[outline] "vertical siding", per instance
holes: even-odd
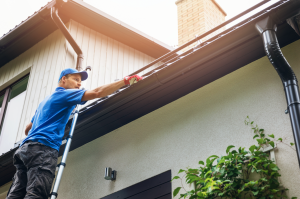
[[[97,77],[96,75],[95,79],[98,79],[97,83],[93,88],[98,86],[99,85],[104,85],[105,83],[105,75],[102,75],[107,73],[108,69],[107,57],[109,53],[109,38],[106,36],[99,33],[97,33],[97,41],[101,40],[101,46],[95,48],[95,52],[98,52],[98,49],[100,49],[100,56],[97,54],[95,54],[95,56],[96,60],[99,60],[99,64],[98,67],[93,67],[96,68],[100,68],[99,73],[96,73]],[[96,66],[96,62],[94,63]],[[95,43],[98,44],[98,43],[99,42]],[[95,80],[94,82],[96,82]]]
[[[63,62],[63,54],[66,52],[64,47],[65,39],[59,31],[56,31],[50,35],[46,38],[34,46],[32,55],[27,67],[31,67],[29,82],[27,87],[27,91],[24,105],[20,124],[19,126],[18,135],[16,139],[16,142],[24,138],[25,137],[24,132],[25,127],[31,120],[32,116],[33,116],[38,105],[47,95],[51,94],[57,85],[57,81],[61,70],[61,66]]]
[[[0,91],[30,71],[30,75],[24,104],[16,140],[16,143],[25,137],[24,132],[26,125],[30,122],[33,115],[40,102],[48,95],[52,93],[57,86],[59,74],[64,68],[75,68],[77,56],[73,49],[60,32],[57,30],[28,50],[4,66],[0,68]],[[146,65],[155,59],[124,44],[112,39],[89,28],[75,21],[71,20],[67,25],[71,34],[79,44],[84,54],[84,58],[83,67],[92,66],[92,73],[86,84],[86,89],[92,89],[102,85],[114,82],[116,79],[120,79]],[[92,101],[85,104],[89,105]],[[156,66],[151,67],[151,69],[155,68]]]
[[[83,69],[87,66],[92,66],[91,77],[87,80],[86,85],[86,89],[92,89],[102,85],[114,82],[117,79],[121,79],[125,76],[141,68],[149,63],[155,59],[124,44],[97,32],[71,19],[70,24],[70,31],[72,35],[76,40],[78,44],[81,48],[84,54]],[[67,53],[65,53],[65,60],[67,60],[65,63],[64,68],[75,67],[76,59],[76,55],[72,48],[67,43]],[[156,65],[145,71],[147,72],[158,66]],[[85,106],[86,106],[93,101],[89,101]]]
[[[76,39],[79,44],[84,52],[85,56],[84,64],[93,66],[93,71],[92,78],[94,79],[98,77],[105,80],[101,82],[97,85],[107,84],[112,82],[116,79],[120,79],[129,74],[137,70],[150,63],[155,59],[124,44],[110,38],[106,36],[96,32],[80,24],[75,21],[71,20],[71,27],[69,28],[77,27],[77,35]],[[93,82],[89,85],[96,85],[95,80],[91,80]],[[146,72],[158,66],[156,65],[146,71]],[[76,35],[75,31],[73,34]],[[79,42],[84,41],[81,43]]]

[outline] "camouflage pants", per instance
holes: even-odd
[[[55,176],[55,172],[58,155],[58,151],[42,144],[41,143],[29,141],[24,144],[15,152],[13,161],[16,168],[16,172],[13,178],[13,182],[8,192],[6,199],[47,199],[50,193],[53,180]]]

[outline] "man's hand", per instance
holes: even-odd
[[[136,75],[132,75],[134,76],[128,76],[124,77],[124,83],[127,85],[131,85],[138,82],[139,81],[143,79],[143,77]]]
[[[25,130],[25,134],[27,137],[28,133],[32,127],[32,123],[31,122],[26,126]]]

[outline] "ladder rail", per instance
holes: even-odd
[[[57,194],[60,183],[64,169],[66,165],[66,162],[67,156],[69,152],[72,140],[73,135],[77,120],[79,111],[79,105],[77,105],[74,112],[74,115],[70,131],[69,130],[69,135],[67,139],[66,145],[64,151],[61,162],[59,165],[59,169],[56,178],[53,188],[53,190],[51,194],[51,199],[56,199],[58,194]]]
[[[63,153],[61,162],[59,163],[59,167],[58,172],[56,176],[55,182],[51,193],[51,199],[56,199],[58,195],[58,191],[62,176],[64,170],[66,166],[67,155],[68,155],[70,148],[76,124],[78,118],[80,107],[83,105],[76,105],[76,106],[72,114],[73,114],[73,118],[71,126],[69,133],[68,137],[67,135],[67,140],[64,151]],[[89,71],[91,71],[91,67],[89,66],[87,66],[85,70],[87,71],[89,78]],[[85,80],[82,84],[82,90],[84,90],[86,85],[86,81]]]

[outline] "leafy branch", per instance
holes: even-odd
[[[288,146],[292,149],[295,150],[292,146],[295,144],[293,143],[288,144],[284,142],[282,138],[278,138],[276,141],[274,134],[268,135],[268,138],[266,138],[265,132],[264,134],[264,129],[259,129],[257,125],[254,125],[254,121],[251,121],[249,117],[250,116],[247,116],[244,122],[246,125],[250,125],[255,135],[254,135],[253,139],[258,138],[257,140],[259,145],[263,148],[266,146],[271,145],[274,149],[274,143],[278,144],[280,143],[284,144]],[[273,139],[271,142],[271,140],[269,138],[274,138]]]
[[[263,148],[270,146],[274,147],[276,142],[282,142],[282,139],[275,140],[275,136],[273,134],[265,136],[265,130],[260,128],[252,122],[248,116],[245,121],[245,125],[250,125],[255,135],[252,139],[256,139],[258,145],[253,145],[247,150],[241,147],[235,150],[235,146],[231,145],[227,147],[225,156],[221,156],[213,155],[207,158],[206,161],[199,161],[199,168],[187,168],[186,170],[180,169],[179,174],[185,174],[181,177],[176,175],[172,180],[176,180],[180,179],[181,181],[185,178],[186,183],[194,186],[194,189],[188,191],[182,186],[176,188],[173,192],[174,197],[179,194],[180,198],[199,199],[230,198],[242,199],[243,198],[250,198],[269,199],[286,197],[285,194],[286,189],[282,188],[279,182],[280,175],[278,166],[273,161],[269,160],[267,153],[263,152]],[[261,176],[256,180],[250,180],[250,175],[255,173]],[[178,194],[181,190],[183,193]],[[292,197],[292,199],[296,199],[296,197]]]

